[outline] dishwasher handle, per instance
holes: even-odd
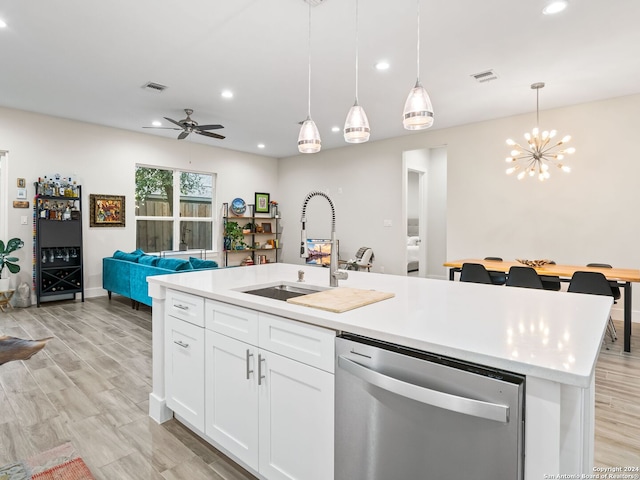
[[[338,366],[366,382],[393,393],[419,402],[455,412],[499,422],[508,423],[509,419],[509,406],[496,404],[472,399],[442,392],[411,384],[377,372],[359,364],[341,355],[338,359]]]

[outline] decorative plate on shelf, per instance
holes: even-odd
[[[244,214],[246,210],[246,204],[244,200],[240,198],[236,198],[231,202],[230,207],[230,209],[233,214],[237,216],[240,216]]]
[[[538,267],[551,263],[551,261],[546,259],[533,260],[519,259],[515,259],[520,263],[533,267]]]

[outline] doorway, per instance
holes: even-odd
[[[447,156],[446,147],[406,151],[403,155],[403,164],[404,168],[403,189],[404,220],[406,227],[405,255],[406,259],[406,275],[432,278],[447,279],[447,272],[443,264],[446,260],[446,254]]]

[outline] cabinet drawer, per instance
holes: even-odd
[[[335,331],[286,319],[267,314],[260,313],[259,328],[259,344],[260,348],[277,353],[289,358],[326,371],[332,373],[334,372],[334,351]]]
[[[258,312],[244,308],[218,302],[211,300],[207,300],[205,308],[205,325],[208,330],[214,331],[253,345],[258,345]]]
[[[198,326],[204,327],[204,299],[197,296],[171,290],[167,290],[166,305],[166,314],[172,317],[177,318]]]

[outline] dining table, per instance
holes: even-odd
[[[559,277],[561,281],[568,282],[576,271],[600,272],[610,281],[618,282],[623,288],[624,294],[623,304],[624,320],[624,352],[630,352],[631,346],[632,320],[632,282],[640,282],[640,269],[618,268],[590,267],[579,265],[572,265],[549,263],[533,267],[539,275]],[[455,272],[460,272],[464,263],[475,263],[483,265],[487,270],[507,273],[512,266],[532,266],[518,261],[503,261],[472,258],[444,262],[444,266],[449,268],[449,280],[455,280]]]

